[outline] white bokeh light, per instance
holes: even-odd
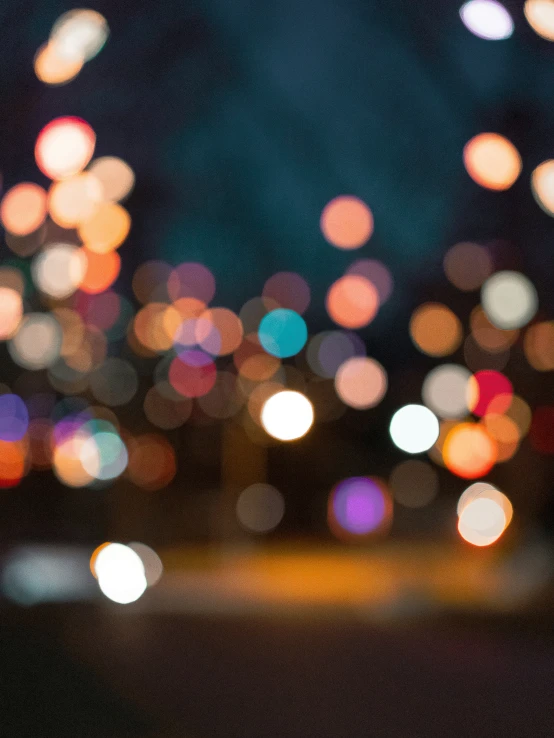
[[[267,433],[278,440],[289,441],[297,439],[305,435],[312,426],[314,419],[314,410],[311,402],[300,392],[285,390],[272,395],[264,404],[261,414],[262,424]]]
[[[520,328],[527,324],[537,312],[538,306],[538,298],[536,289],[530,280],[523,274],[513,271],[502,271],[496,273],[486,280],[481,291],[481,297],[482,305],[487,317],[496,327],[506,330]]]
[[[143,563],[139,555],[129,547],[118,543],[110,543],[99,552],[95,562],[95,571],[101,591],[109,599],[120,604],[127,604],[138,600],[147,588],[147,582]]]
[[[468,384],[472,373],[464,366],[452,364],[445,364],[437,367],[427,374],[422,387],[422,398],[426,406],[442,418],[461,418],[469,413],[468,402]]]
[[[392,417],[389,429],[392,440],[397,447],[405,452],[415,454],[424,452],[431,448],[439,436],[439,422],[433,412],[423,405],[409,404],[399,409]]]
[[[464,24],[468,29],[472,33],[480,38],[488,40],[502,40],[508,38],[513,34],[514,26],[511,16],[503,5],[495,0],[471,0],[460,7],[460,16]]]

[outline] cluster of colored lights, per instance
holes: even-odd
[[[0,486],[16,486],[28,472],[50,470],[68,487],[103,487],[123,476],[142,489],[155,491],[171,483],[177,471],[177,454],[163,433],[188,423],[239,422],[255,443],[292,442],[305,436],[315,422],[338,419],[346,410],[369,411],[382,401],[390,386],[386,368],[367,353],[365,343],[356,331],[370,325],[393,292],[393,279],[387,266],[372,258],[355,258],[328,288],[324,302],[332,327],[312,335],[304,316],[312,298],[308,280],[293,272],[278,272],[265,281],[260,295],[248,300],[238,312],[215,303],[216,279],[204,263],[149,261],[137,267],[132,282],[134,303],[113,288],[122,266],[119,251],[131,229],[131,217],[122,204],[134,188],[132,167],[115,156],[95,158],[96,134],[87,121],[61,116],[42,128],[35,142],[36,167],[52,181],[48,190],[28,181],[14,185],[1,198],[0,217],[12,256],[0,265],[0,340],[7,342],[10,359],[24,371],[11,388],[3,385],[0,397]],[[408,459],[395,466],[388,480],[356,475],[335,485],[328,499],[328,524],[334,535],[349,541],[386,533],[392,521],[393,500],[411,509],[429,504],[438,493],[437,465],[462,479],[476,480],[513,458],[526,434],[540,453],[554,453],[554,407],[531,408],[505,373],[511,349],[519,340],[532,371],[554,370],[554,322],[540,318],[537,290],[524,273],[497,268],[493,252],[483,244],[460,243],[447,250],[443,268],[448,282],[462,292],[480,291],[480,301],[471,312],[468,326],[446,303],[424,302],[414,310],[407,329],[418,351],[437,360],[463,353],[463,361],[438,364],[422,379],[421,399],[396,409],[388,426],[393,444],[406,454],[428,453],[430,460]],[[109,32],[104,18],[94,11],[74,11],[61,17],[34,62],[38,78],[50,85],[68,82],[102,48]],[[505,494],[480,481],[464,491],[458,509],[460,535],[475,546],[489,545],[498,539],[511,520],[512,508]],[[502,192],[520,176],[522,160],[514,145],[498,134],[482,133],[470,140],[462,153],[470,177],[481,186]],[[345,253],[363,248],[376,226],[370,208],[356,196],[338,196],[324,206],[319,223],[323,239]],[[139,553],[112,543],[96,553],[94,571],[104,592],[118,603],[137,600],[149,583]],[[285,514],[284,498],[273,486],[259,483],[242,490],[235,507],[240,526],[257,534],[275,529]],[[482,38],[499,39],[510,37],[514,26],[504,6],[493,0],[470,0],[460,11],[465,25]],[[546,213],[554,216],[554,162],[543,162],[532,174],[532,193]],[[115,410],[138,400],[153,430],[139,435],[122,426]],[[528,0],[524,10],[529,23],[546,39],[554,3]],[[46,372],[48,386],[34,381],[38,369]]]

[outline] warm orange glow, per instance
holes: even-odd
[[[443,444],[442,454],[445,465],[450,471],[458,476],[469,479],[473,479],[487,474],[497,461],[497,444],[485,428],[481,425],[473,423],[458,423],[448,434]]]
[[[33,183],[25,182],[12,187],[4,196],[0,205],[0,217],[5,229],[14,235],[21,236],[29,235],[42,225],[46,217],[47,210],[46,206],[47,196],[43,188]]]
[[[164,351],[170,349],[173,344],[173,337],[181,323],[181,317],[175,308],[164,303],[151,302],[137,312],[133,324],[134,332],[141,344],[152,351]]]
[[[491,353],[497,353],[505,350],[514,344],[519,335],[519,329],[503,330],[498,328],[490,322],[481,306],[479,305],[472,310],[470,317],[470,325],[474,339],[482,348]]]
[[[243,336],[243,329],[241,320],[232,310],[220,307],[207,310],[200,315],[196,325],[196,338],[199,344],[204,350],[213,355],[222,356],[230,354],[240,346]]]
[[[22,298],[19,292],[9,287],[0,287],[0,340],[5,340],[11,337],[16,331],[21,321],[23,314],[23,307]]]
[[[26,440],[12,442],[0,440],[0,487],[12,487],[17,485],[26,473],[26,468],[28,445]]]
[[[423,353],[433,356],[445,356],[454,352],[460,345],[463,336],[461,322],[454,313],[445,305],[438,303],[425,303],[415,310],[410,321],[410,334],[414,343]]]
[[[533,325],[528,328],[525,334],[524,343],[524,350],[526,358],[530,365],[538,371],[549,371],[554,370],[554,321],[544,321]]]
[[[531,178],[531,187],[534,198],[541,208],[550,216],[554,216],[554,160],[547,160],[539,165],[533,172]],[[554,9],[554,2],[551,7]]]
[[[377,290],[370,281],[360,275],[346,275],[333,283],[327,292],[326,301],[326,309],[331,319],[337,324],[345,328],[357,329],[367,326],[375,316],[379,307],[379,298]]]
[[[280,359],[272,355],[266,353],[260,345],[257,333],[251,333],[244,338],[241,344],[234,353],[233,359],[236,367],[240,375],[247,379],[255,381],[264,381],[270,379],[277,371],[281,365]]]
[[[103,543],[96,548],[93,552],[91,556],[89,564],[92,575],[97,579],[97,575],[95,569],[95,563],[99,553],[105,548],[112,543],[108,541]]]
[[[521,437],[519,429],[515,421],[506,415],[489,413],[483,418],[483,423],[491,437],[497,442],[497,462],[504,462],[512,458],[518,449]]]
[[[117,252],[109,252],[105,254],[100,254],[90,251],[86,248],[82,248],[87,260],[87,266],[85,274],[80,287],[81,290],[90,294],[97,294],[109,288],[115,281],[119,274],[121,266],[121,260]]]
[[[175,453],[172,446],[163,436],[156,434],[146,434],[130,439],[127,443],[129,458],[126,473],[133,483],[148,491],[156,491],[168,485],[174,478],[176,471],[176,462]]]
[[[107,253],[119,247],[128,235],[131,224],[130,216],[124,208],[116,203],[101,203],[94,211],[89,219],[82,222],[78,230],[80,237],[89,250],[99,253]]]
[[[94,152],[96,137],[92,128],[82,119],[74,117],[56,118],[42,129],[37,139],[35,147],[35,158],[38,166],[43,173],[51,179],[62,179],[77,174],[88,164]]]
[[[55,183],[50,188],[48,203],[48,209],[53,220],[64,228],[72,229],[93,216],[102,199],[102,188],[98,180],[92,175],[85,172]]]
[[[363,201],[356,197],[350,196],[340,196],[329,202],[323,210],[320,223],[323,234],[327,241],[338,248],[349,250],[358,248],[368,241],[373,231],[373,217],[371,211]]]
[[[506,138],[496,133],[482,133],[471,139],[464,148],[463,158],[466,169],[471,178],[478,184],[486,188],[494,190],[505,190],[511,187],[519,176],[522,166],[521,158],[515,146]]]
[[[285,389],[283,385],[275,381],[267,381],[259,384],[252,391],[248,399],[247,406],[249,414],[252,419],[258,426],[263,427],[261,417],[262,410],[265,403],[270,397]]]
[[[62,85],[70,81],[76,77],[82,69],[84,62],[83,58],[77,56],[70,58],[61,54],[58,46],[55,42],[51,41],[40,47],[35,57],[34,64],[35,73],[38,79],[46,84],[53,86]]]
[[[529,24],[538,35],[549,41],[554,41],[554,2],[551,0],[526,0],[524,7],[524,14]]]

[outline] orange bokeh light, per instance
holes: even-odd
[[[334,282],[328,290],[326,298],[326,309],[331,319],[337,324],[345,328],[357,329],[368,325],[374,319],[379,307],[379,298],[377,290],[369,280],[359,275],[345,275]]]
[[[114,283],[119,274],[121,266],[121,260],[118,253],[114,251],[104,254],[100,254],[90,251],[86,248],[81,249],[87,258],[87,267],[80,288],[83,291],[89,294],[97,294],[106,290]]]
[[[482,425],[474,423],[458,423],[447,435],[442,448],[442,455],[445,466],[453,473],[463,478],[472,479],[486,475],[497,461],[498,451],[496,442]]]
[[[5,229],[14,235],[23,236],[31,234],[43,224],[47,213],[47,195],[44,189],[35,183],[23,182],[11,188],[4,196],[0,205],[0,217]]]
[[[356,249],[364,245],[372,235],[374,223],[371,211],[363,201],[353,196],[340,196],[328,202],[322,213],[320,223],[323,234],[327,241],[338,248],[347,250]]]
[[[107,202],[97,207],[89,219],[82,222],[78,230],[80,237],[89,250],[99,253],[107,253],[119,247],[128,235],[131,225],[131,220],[127,211],[120,204]]]
[[[425,303],[415,310],[410,321],[410,334],[414,343],[422,352],[431,356],[445,356],[453,353],[460,345],[463,335],[461,323],[457,316],[446,306],[440,303]]]
[[[74,228],[84,221],[92,217],[102,199],[102,188],[100,182],[92,175],[85,172],[54,183],[50,189],[48,203],[48,207],[51,217],[56,223],[64,228]]]
[[[34,64],[35,73],[38,79],[46,84],[53,86],[58,85],[62,85],[72,80],[78,75],[82,68],[84,63],[84,59],[77,56],[70,58],[63,56],[55,42],[50,41],[40,47],[35,57]]]
[[[521,158],[515,146],[506,138],[496,133],[482,133],[471,139],[464,148],[463,157],[466,169],[471,178],[478,184],[488,189],[497,190],[505,190],[511,187],[518,177],[522,168]]]

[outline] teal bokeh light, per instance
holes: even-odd
[[[260,342],[265,351],[280,358],[290,357],[298,353],[306,343],[308,335],[306,324],[302,317],[291,309],[279,308],[265,315],[260,324],[258,332]]]

